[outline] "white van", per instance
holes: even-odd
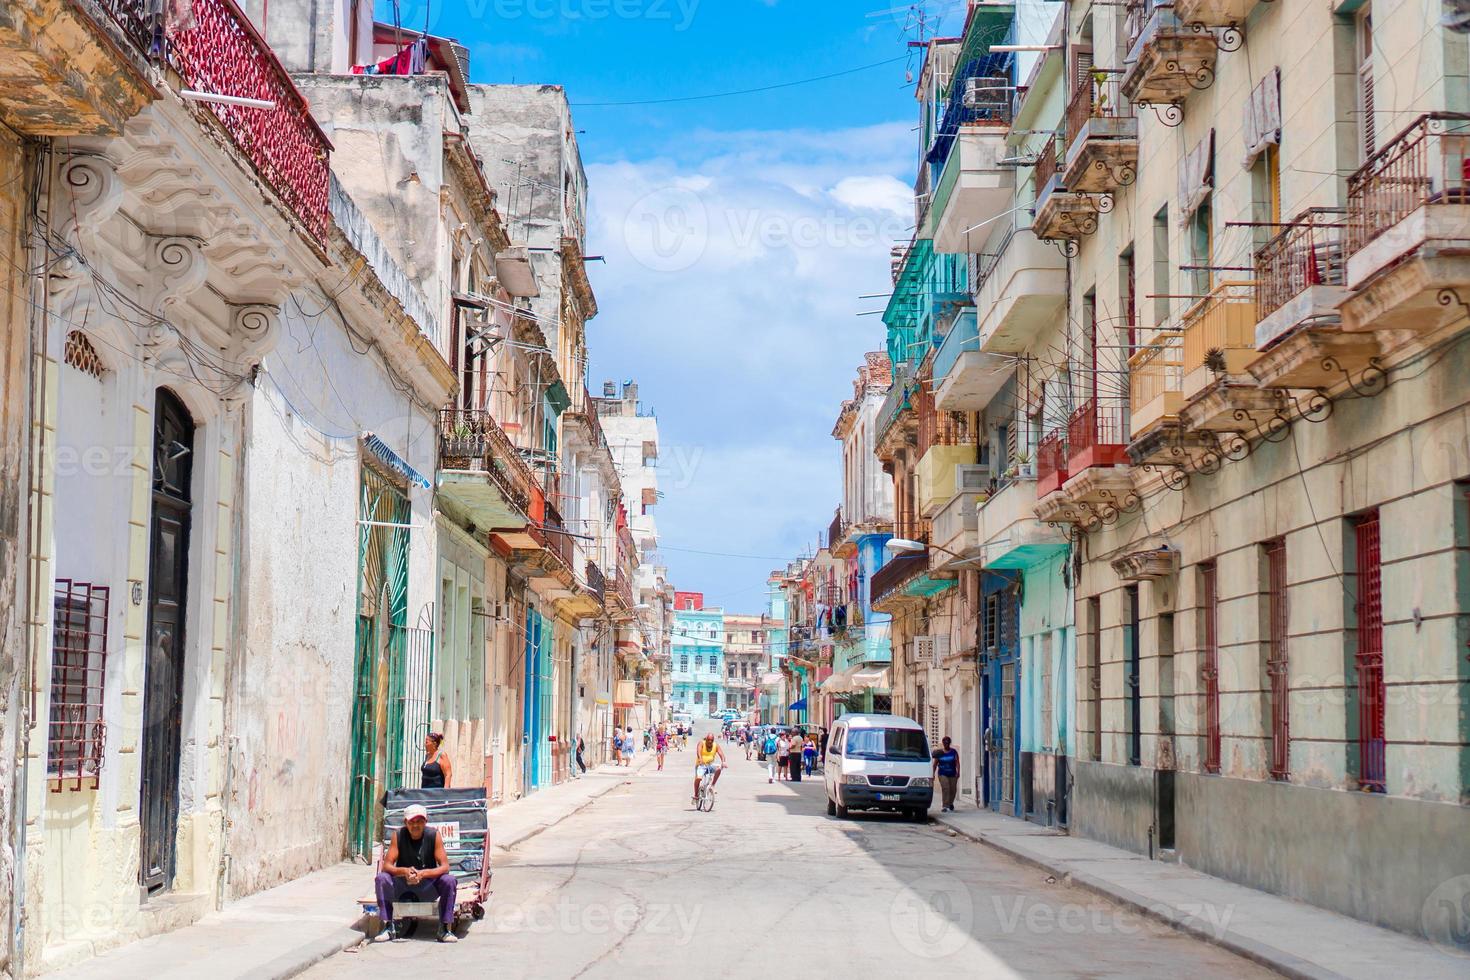
[[[933,798],[931,750],[923,728],[911,719],[890,715],[850,714],[837,718],[829,738],[824,774],[829,815],[845,817],[850,809],[875,809],[901,812],[917,820],[925,819]]]

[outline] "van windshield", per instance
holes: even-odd
[[[915,729],[883,728],[853,729],[849,731],[845,751],[848,757],[862,759],[901,761],[926,761],[930,758],[928,745],[923,732]]]

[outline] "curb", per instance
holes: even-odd
[[[1116,902],[1142,915],[1171,927],[1182,933],[1209,943],[1294,980],[1340,980],[1342,975],[1295,955],[1228,930],[1220,933],[1195,923],[1193,917],[1171,906],[1150,900],[1129,890],[1083,871],[1077,870],[1064,861],[1050,861],[1008,842],[952,824],[945,817],[937,817],[936,823],[971,841],[990,847],[1031,866],[1053,873],[1071,883]]]
[[[354,929],[344,929],[339,934],[306,944],[243,976],[242,980],[289,980],[305,972],[312,967],[338,954],[353,949],[367,941],[365,934]]]

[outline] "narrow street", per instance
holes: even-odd
[[[314,978],[403,975],[572,977],[638,974],[655,977],[730,976],[931,975],[981,977],[1243,977],[1271,975],[1238,957],[1131,913],[981,845],[950,836],[935,824],[917,825],[879,814],[839,821],[826,815],[821,778],[768,785],[764,768],[727,745],[729,762],[713,813],[698,813],[689,804],[693,750],[671,753],[664,773],[650,767],[584,810],[525,843],[495,869],[493,906],[456,947],[421,938],[369,945],[334,957],[304,975]]]

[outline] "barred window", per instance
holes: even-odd
[[[59,792],[71,782],[71,788],[82,789],[87,779],[95,789],[102,766],[105,730],[102,708],[107,648],[107,628],[110,593],[109,588],[60,578],[55,583],[52,669],[48,741],[48,773],[53,791]]]
[[[73,330],[66,335],[64,347],[64,363],[86,373],[100,380],[106,369],[104,363],[86,334],[79,330]]]

